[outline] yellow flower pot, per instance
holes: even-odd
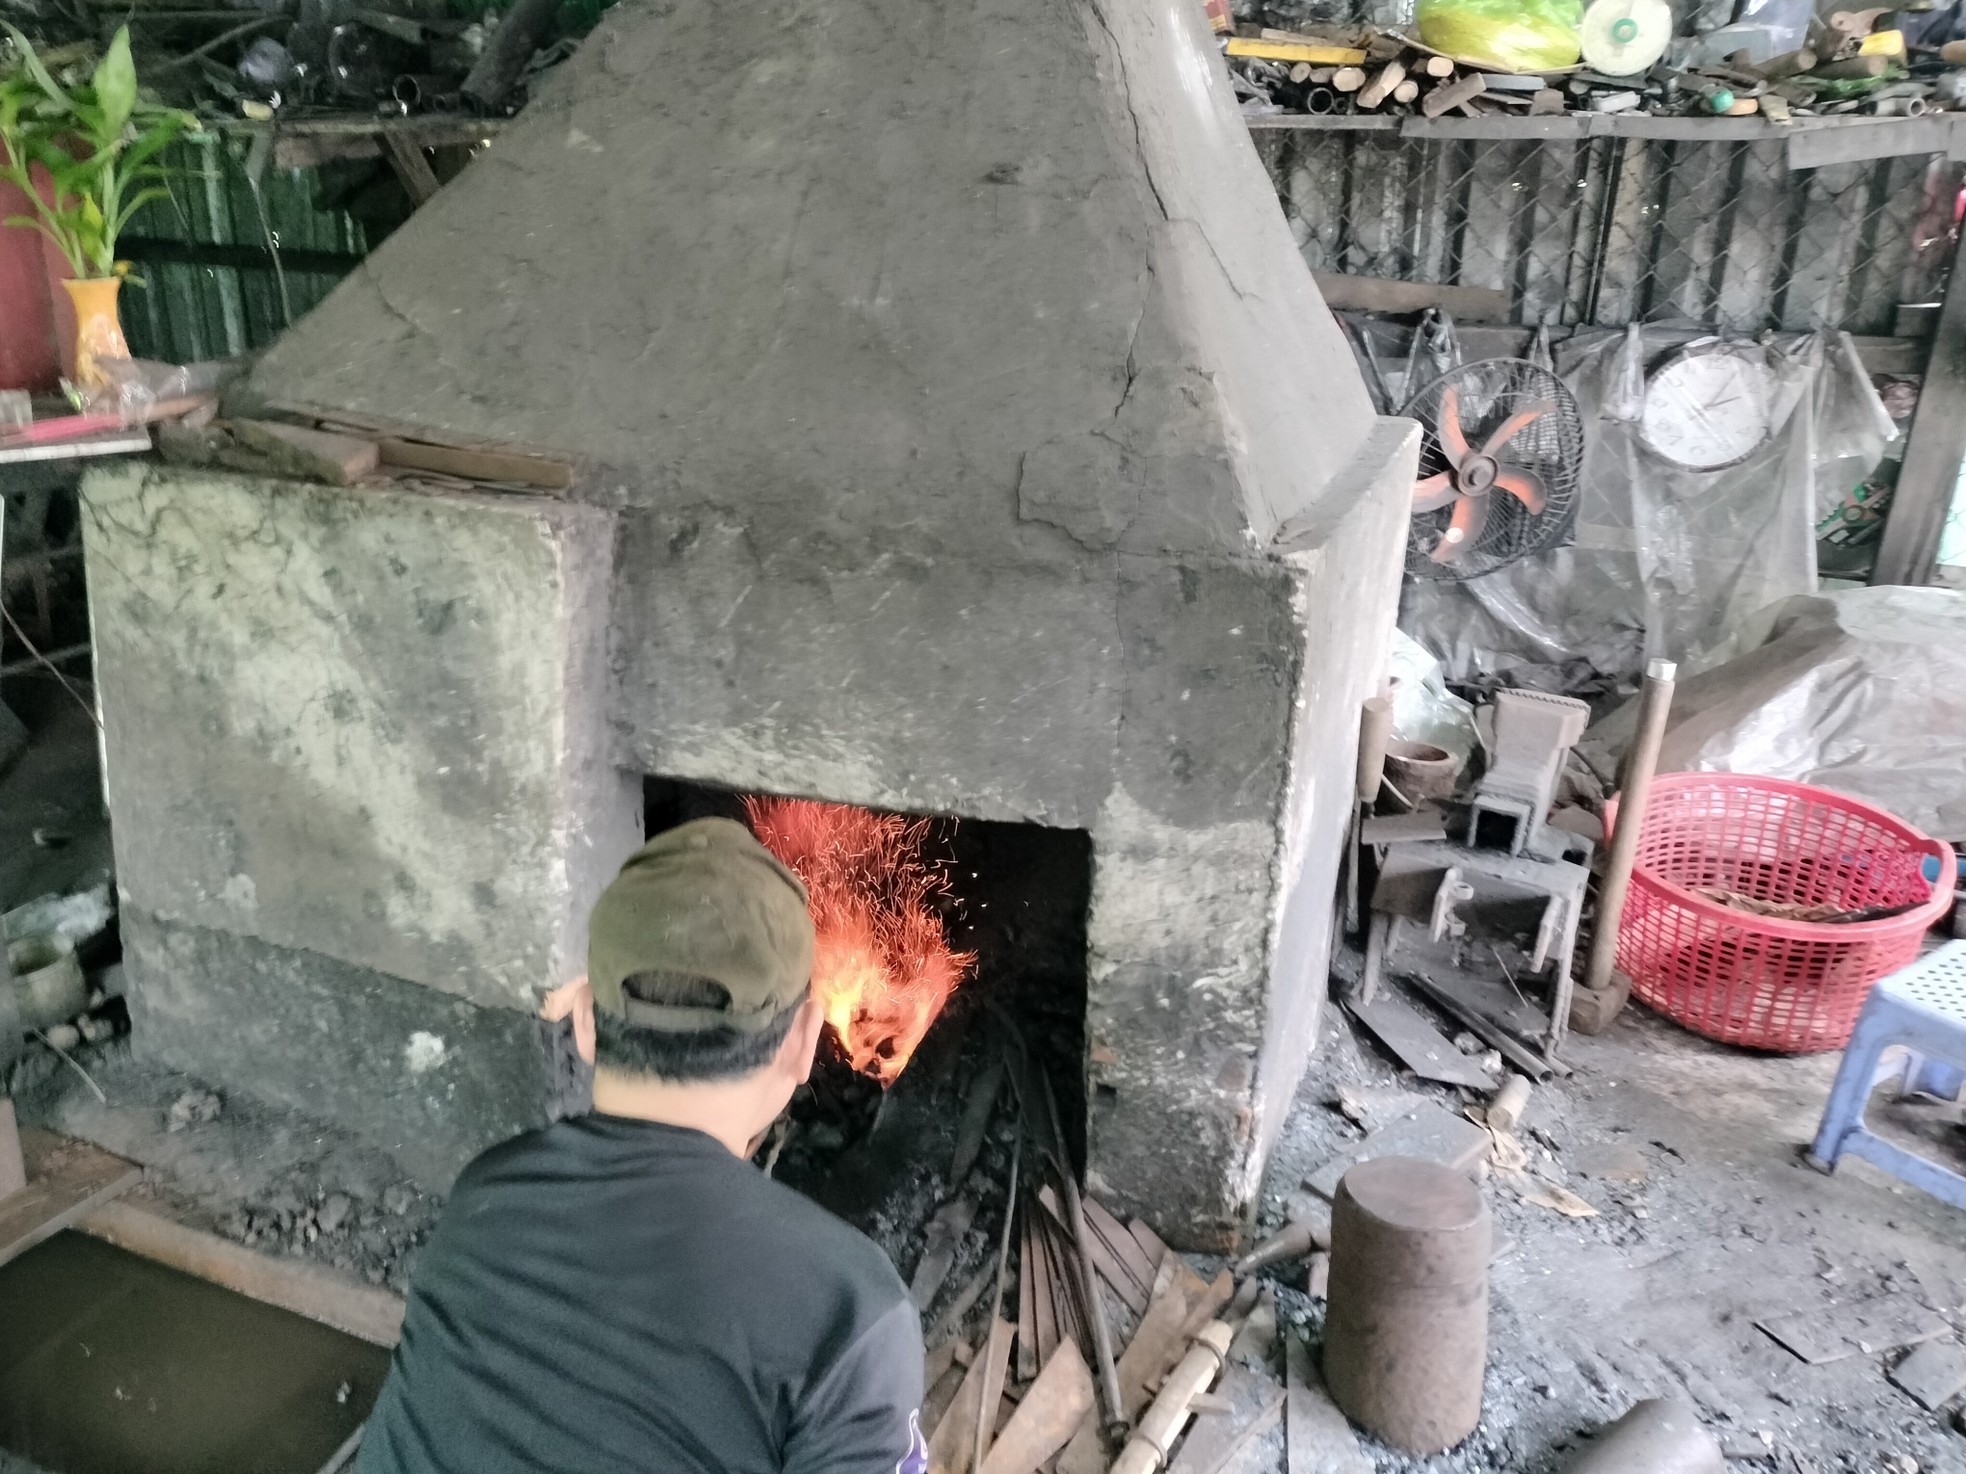
[[[129,357],[129,350],[120,326],[117,299],[122,280],[112,277],[67,280],[62,283],[73,305],[77,323],[72,380],[83,389],[107,388],[110,382],[100,367],[100,360]]]

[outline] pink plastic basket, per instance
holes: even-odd
[[[1916,959],[1923,934],[1950,907],[1957,866],[1952,849],[1878,809],[1831,791],[1777,779],[1712,773],[1660,774],[1650,791],[1633,878],[1619,932],[1618,961],[1643,1003],[1714,1040],[1791,1054],[1842,1048],[1872,983]],[[1804,922],[1758,916],[1694,894],[1693,886],[1728,891],[1763,900],[1856,909],[1914,905],[1902,915],[1868,922]],[[1615,802],[1607,808],[1607,829],[1618,821]],[[1932,857],[1938,859],[1936,881],[1926,878]]]

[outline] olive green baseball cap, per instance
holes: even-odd
[[[588,977],[595,1008],[639,1027],[668,1032],[696,1032],[720,1027],[749,1032],[761,1029],[805,994],[813,967],[814,931],[801,881],[741,824],[725,817],[689,822],[653,837],[628,860],[597,901],[589,920]]]

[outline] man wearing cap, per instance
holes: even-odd
[[[549,998],[548,1017],[570,1017],[583,1054],[594,1062],[594,1113],[528,1133],[485,1152],[458,1177],[441,1224],[418,1260],[401,1341],[362,1440],[357,1474],[490,1474],[515,1470],[586,1474],[920,1474],[926,1463],[918,1422],[924,1359],[916,1314],[894,1270],[877,1246],[802,1196],[764,1176],[747,1157],[807,1074],[823,1021],[809,990],[814,938],[802,884],[739,823],[708,818],[662,833],[633,855],[593,909],[587,979]]]

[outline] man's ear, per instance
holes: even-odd
[[[809,994],[804,1001],[776,1057],[777,1066],[799,1083],[809,1078],[824,1023],[824,1016],[817,999]]]

